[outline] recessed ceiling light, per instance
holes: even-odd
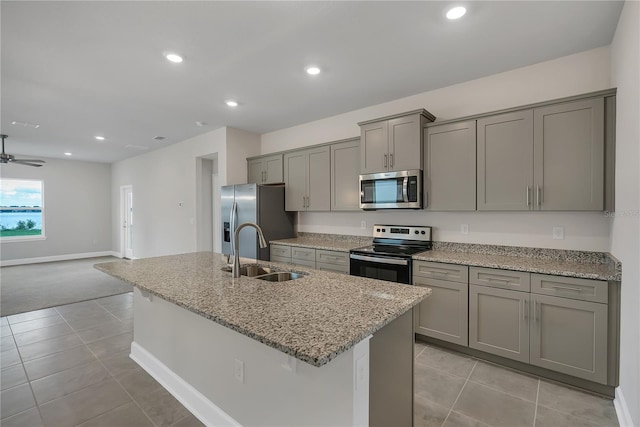
[[[202,121],[197,121],[195,122],[196,126],[201,127],[203,127],[207,125],[207,123]]]
[[[447,11],[446,16],[447,18],[451,20],[455,20],[460,18],[465,15],[466,11],[466,8],[461,6],[457,6],[452,8]]]
[[[65,152],[64,155],[66,156],[70,156],[73,154],[70,152]]]
[[[183,60],[182,56],[178,55],[179,54],[173,53],[168,52],[163,55],[166,57],[167,61],[168,60],[175,63],[179,63],[183,62]]]
[[[232,107],[237,107],[239,105],[237,101],[233,100],[226,100],[225,103],[227,106]]]
[[[321,70],[318,66],[309,66],[304,70],[310,75],[316,75],[320,74]]]
[[[20,126],[32,128],[36,129],[40,127],[40,125],[38,124],[34,124],[26,122],[14,121],[12,121],[11,124]]]
[[[95,139],[101,141],[105,140],[105,137],[101,136],[95,136]]]

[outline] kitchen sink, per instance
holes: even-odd
[[[263,280],[273,282],[280,282],[298,279],[304,275],[300,273],[290,272],[275,272],[273,273],[254,277],[259,280]]]
[[[298,279],[306,274],[301,273],[282,271],[277,271],[272,268],[261,266],[256,264],[254,265],[244,265],[240,267],[240,272],[241,276],[244,276],[272,282],[279,282]],[[231,272],[232,268],[228,266],[222,268],[222,271]]]

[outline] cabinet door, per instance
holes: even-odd
[[[430,127],[424,130],[425,136],[424,164],[425,170],[425,210],[444,211],[452,210],[459,211],[476,211],[476,120],[464,122]]]
[[[247,179],[247,183],[256,183],[260,184],[263,183],[264,177],[264,163],[263,159],[255,159],[247,162],[247,171],[248,175]]]
[[[264,165],[265,177],[264,184],[271,184],[280,183],[284,182],[283,175],[283,157],[280,153],[280,155],[269,156],[264,158]]]
[[[308,150],[308,157],[307,196],[307,210],[320,211],[330,211],[330,149],[328,145],[314,149]]]
[[[414,309],[415,332],[431,337],[465,346],[468,346],[468,285],[464,283],[451,282],[414,276],[413,285],[427,287],[432,289],[432,293],[418,305]]]
[[[360,170],[362,174],[388,171],[388,121],[382,121],[363,125],[361,127],[360,152]]]
[[[359,211],[360,192],[359,187],[360,140],[356,140],[335,144],[330,146],[331,158],[331,211]]]
[[[534,180],[536,191],[535,209],[544,210],[569,210],[574,211],[603,210],[604,204],[604,98],[598,98],[567,103],[536,109],[534,113],[534,145],[535,159]]]
[[[305,151],[296,151],[284,154],[284,166],[285,198],[285,210],[290,211],[300,211],[305,210],[306,202],[307,165],[308,156]]]
[[[607,305],[597,303],[540,295],[532,295],[531,350],[531,364],[603,384],[607,384]]]
[[[422,169],[422,136],[423,138],[422,125],[423,123],[421,114],[419,114],[388,120],[389,145],[388,166],[388,171],[401,171],[413,169]]]
[[[527,363],[529,362],[529,322],[528,305],[530,297],[528,293],[474,285],[469,285],[469,347],[512,359]]]
[[[532,206],[533,184],[533,109],[483,118],[477,121],[477,187],[477,210],[530,210]]]

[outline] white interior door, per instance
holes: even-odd
[[[125,258],[133,259],[133,197],[132,186],[121,186],[121,222],[122,226],[121,245],[121,252]]]

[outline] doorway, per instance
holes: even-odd
[[[128,259],[133,259],[133,193],[131,185],[121,186],[120,218],[121,230],[121,256]]]

